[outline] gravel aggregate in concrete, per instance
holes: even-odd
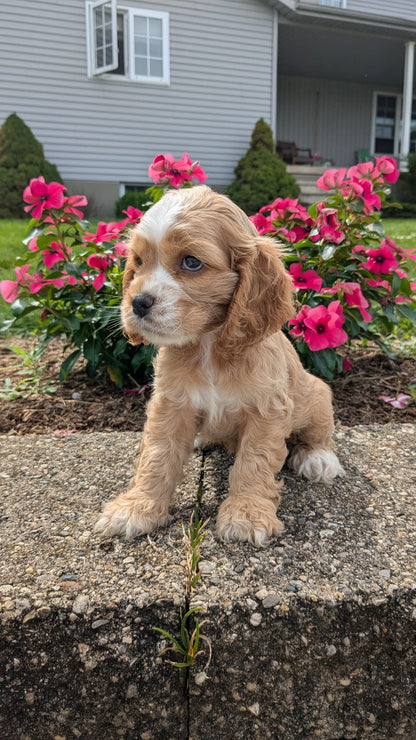
[[[128,486],[141,438],[133,433],[113,433],[1,437],[0,564],[0,686],[6,698],[0,713],[0,737],[33,740],[54,737],[194,738],[200,740],[252,737],[291,738],[416,738],[416,464],[416,426],[407,424],[336,429],[337,451],[348,475],[329,486],[308,483],[283,470],[284,486],[279,514],[286,531],[261,550],[246,543],[222,544],[215,535],[215,519],[219,504],[227,494],[227,474],[233,459],[220,447],[193,454],[173,505],[170,524],[147,537],[131,540],[101,538],[92,532],[93,524],[104,502]],[[170,644],[151,629],[157,625],[176,633],[185,602],[185,558],[181,525],[189,522],[203,470],[202,518],[208,521],[201,554],[201,577],[191,603],[203,606],[204,632],[213,645],[211,666],[198,659],[184,692],[181,674],[165,664],[161,651]]]

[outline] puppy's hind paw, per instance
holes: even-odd
[[[319,449],[312,450],[307,448],[298,447],[293,450],[288,462],[289,468],[299,475],[303,476],[312,482],[322,482],[329,485],[335,477],[341,477],[345,476],[345,472],[335,454],[329,450]]]
[[[131,499],[126,497],[126,495],[121,495],[116,499],[108,503],[94,526],[94,531],[106,536],[123,535],[129,539],[149,533],[158,526],[165,524],[168,519],[168,513],[157,508],[154,501],[143,497]]]

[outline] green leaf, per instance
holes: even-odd
[[[123,374],[120,368],[107,364],[106,368],[109,376],[112,382],[114,382],[118,387],[122,387],[123,385]]]
[[[59,376],[60,382],[64,382],[73,368],[81,353],[81,349],[77,349],[68,356],[64,361],[61,366]]]
[[[416,324],[416,311],[408,304],[403,303],[399,304],[396,304],[396,309],[397,313],[403,317],[408,319],[414,324]]]
[[[365,231],[374,233],[378,236],[382,238],[385,236],[385,231],[382,222],[377,220],[368,224]]]
[[[28,305],[28,300],[26,299],[21,298],[17,298],[14,302],[10,304],[10,310],[12,314],[16,317],[20,316],[27,307]]]
[[[333,349],[326,349],[310,353],[312,361],[316,369],[320,375],[330,380],[334,378],[334,373],[336,362],[336,355]]]
[[[64,264],[69,275],[78,279],[82,279],[82,273],[86,271],[88,268],[87,264],[85,263],[78,264],[70,261],[68,261]]]
[[[60,320],[63,327],[67,329],[71,334],[78,330],[80,326],[80,322],[78,318],[74,315],[70,315],[64,316],[60,316]]]
[[[333,244],[326,244],[322,251],[322,259],[326,261],[332,258],[337,250],[339,245]]]
[[[395,272],[394,272],[392,277],[391,290],[391,299],[393,299],[396,297],[399,290],[401,286],[401,279],[399,275]]]
[[[88,363],[95,367],[98,365],[100,356],[101,348],[101,343],[97,336],[92,336],[85,340],[83,347],[83,353]]]
[[[44,233],[44,227],[35,226],[29,230],[26,238],[22,240],[23,244],[26,246],[28,245],[30,241],[34,238],[38,238],[40,236]],[[34,219],[32,220],[36,223],[39,223]]]

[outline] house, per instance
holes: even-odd
[[[84,192],[101,215],[110,214],[116,199],[126,188],[149,185],[148,166],[157,153],[171,152],[179,158],[185,150],[200,161],[209,176],[208,184],[223,189],[233,178],[234,167],[247,148],[253,126],[261,116],[271,124],[277,140],[295,141],[298,146],[311,148],[317,163],[339,166],[355,163],[358,151],[402,156],[402,166],[406,166],[406,153],[416,149],[416,106],[413,102],[414,84],[413,65],[416,36],[416,3],[412,0],[245,0],[65,0],[26,0],[2,4],[0,28],[0,122],[14,111],[27,123],[44,147],[46,157],[58,166],[70,192]]]

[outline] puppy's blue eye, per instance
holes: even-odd
[[[181,264],[181,267],[189,271],[198,271],[203,267],[203,263],[200,260],[190,255],[184,257]]]

